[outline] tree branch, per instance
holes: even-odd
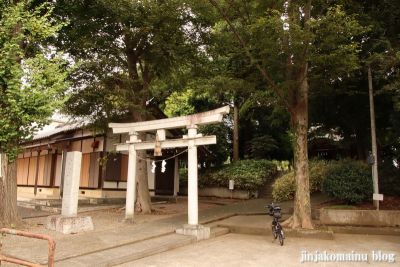
[[[271,78],[266,69],[261,66],[255,59],[250,52],[248,46],[245,41],[234,26],[233,24],[227,15],[219,6],[216,2],[215,0],[209,0],[209,2],[213,5],[228,24],[236,38],[237,39],[244,50],[246,54],[249,58],[250,59],[250,63],[256,66],[256,67],[260,72],[262,76],[267,82],[271,87],[276,94],[290,112],[291,110],[291,106],[287,100],[283,95],[279,88],[275,83],[273,79]]]

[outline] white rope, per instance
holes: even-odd
[[[154,162],[161,162],[165,160],[166,161],[174,158],[188,151],[188,149],[185,150],[179,153],[165,159],[155,160],[152,161]],[[137,155],[136,157],[139,159],[144,160],[146,161],[152,159],[148,157],[144,158],[141,157]]]

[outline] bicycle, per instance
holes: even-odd
[[[281,208],[278,206],[274,205],[274,203],[270,203],[272,204],[266,206],[267,209],[268,207],[268,215],[273,216],[272,227],[272,234],[274,238],[274,240],[278,238],[279,238],[280,245],[283,246],[285,237],[284,232],[281,225],[280,226],[279,220],[282,216],[281,215]]]

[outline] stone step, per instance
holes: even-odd
[[[396,236],[400,236],[400,229],[397,227],[378,227],[358,226],[328,226],[328,229],[332,231],[336,234],[350,234],[371,235],[385,235]]]
[[[270,182],[268,182],[259,189],[259,193],[260,197],[271,197],[272,195],[272,183]]]
[[[107,266],[113,266],[137,260],[146,257],[187,245],[196,242],[196,237],[177,234],[168,234],[162,236],[151,238],[143,241],[95,252],[88,254],[56,262],[56,266],[61,267],[74,266],[78,267],[85,266],[94,266],[98,267]],[[221,227],[213,227],[211,230],[211,238],[223,235],[229,233],[229,229]]]
[[[60,261],[56,262],[56,266],[61,267],[68,267],[73,266],[77,267],[86,266],[94,266],[98,267],[109,266],[113,266],[136,260],[183,246],[196,242],[196,238],[192,236],[187,236],[175,234],[170,234],[122,246],[96,252]]]
[[[212,228],[211,229],[210,238],[213,238],[227,234],[230,232],[229,229],[230,228],[222,227],[214,227]]]
[[[30,202],[26,202],[18,201],[18,206],[20,207],[41,211],[53,213],[61,213],[62,207],[60,206],[52,206],[42,205]],[[79,203],[78,206],[78,213],[82,212],[93,211],[102,210],[106,209],[119,208],[124,207],[120,204],[116,205],[97,204],[99,205],[89,204],[85,204]]]
[[[305,229],[291,229],[285,228],[284,231],[286,237],[310,238],[317,239],[331,240],[334,238],[334,234],[332,230],[326,229],[309,230]],[[270,226],[262,227],[258,226],[244,226],[238,225],[220,224],[219,227],[229,228],[229,231],[232,233],[265,236],[272,236]]]
[[[31,208],[35,209],[37,206],[52,207],[60,208],[62,204],[62,200],[60,199],[19,199],[17,202],[19,206],[25,207],[27,208]],[[88,205],[92,204],[91,199],[86,199],[80,198],[78,201],[78,205]]]

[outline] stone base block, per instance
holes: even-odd
[[[94,228],[92,220],[90,216],[85,216],[67,217],[59,215],[55,215],[57,216],[49,216],[47,219],[47,223],[46,228],[52,230],[63,233],[64,234],[70,234],[82,232],[89,231],[93,230]]]
[[[209,239],[210,237],[210,229],[211,228],[200,225],[192,225],[187,224],[183,225],[183,228],[176,229],[176,233],[179,234],[194,236],[198,239],[196,240]]]

